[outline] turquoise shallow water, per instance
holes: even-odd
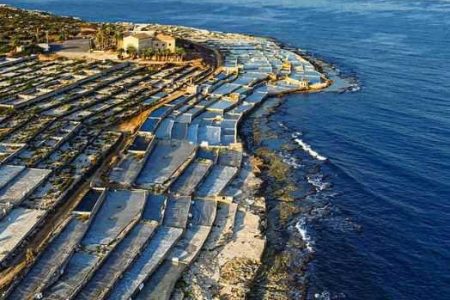
[[[318,189],[312,201],[318,213],[312,216],[298,216],[298,228],[310,241],[316,257],[310,267],[311,297],[339,299],[448,299],[450,294],[450,66],[450,1],[393,0],[379,1],[324,0],[312,1],[293,0],[275,1],[192,1],[115,1],[58,0],[8,1],[3,2],[22,7],[47,10],[60,14],[78,16],[88,20],[151,22],[178,24],[221,30],[273,36],[292,46],[302,48],[335,64],[344,74],[358,79],[361,89],[353,93],[325,93],[289,96],[270,119],[281,137],[296,144],[299,150],[289,154],[306,166],[319,165],[321,169],[308,180]],[[299,167],[298,180],[303,182],[306,175]],[[314,152],[329,159],[325,161],[316,160]]]

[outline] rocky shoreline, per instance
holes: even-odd
[[[274,148],[290,153],[299,147],[288,140],[280,140],[275,130],[268,125],[270,117],[274,114],[285,99],[281,97],[274,97],[269,99],[246,119],[241,126],[240,135],[248,155],[252,155],[254,161],[258,161],[258,177],[262,182],[259,193],[265,195],[266,205],[266,220],[264,233],[268,242],[262,259],[262,263],[256,275],[247,297],[251,299],[309,299],[308,280],[308,267],[314,257],[314,252],[310,248],[308,237],[303,235],[298,225],[294,220],[303,215],[308,216],[311,212],[311,207],[303,203],[307,197],[313,195],[317,192],[315,187],[310,186],[309,182],[299,185],[299,181],[295,179],[295,170],[300,167],[301,162],[287,159],[278,152],[266,145],[264,141],[273,140],[278,140],[281,145]],[[323,91],[330,92],[340,92],[352,91],[360,86],[355,78],[344,78],[334,65],[307,55],[306,58],[319,69],[328,78],[330,85]],[[314,167],[313,173],[320,170],[320,165]],[[304,53],[297,53],[305,57]]]

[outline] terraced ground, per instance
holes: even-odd
[[[0,127],[0,241],[0,261],[3,271],[3,297],[10,299],[169,299],[176,287],[176,293],[187,290],[177,283],[181,277],[192,272],[193,263],[202,251],[215,254],[212,260],[218,264],[219,273],[229,268],[231,262],[249,257],[257,262],[265,243],[259,228],[259,219],[242,198],[251,197],[244,184],[249,174],[248,162],[238,135],[238,126],[243,117],[271,95],[305,89],[322,84],[324,80],[311,64],[299,56],[265,39],[189,30],[184,37],[222,53],[224,64],[215,70],[189,66],[165,66],[153,69],[126,62],[94,62],[63,60],[42,63],[33,57],[0,63],[0,106],[5,108]],[[142,114],[146,115],[134,131],[121,131],[116,125]],[[221,291],[210,289],[194,296],[198,298],[210,298]],[[214,282],[219,289],[227,290],[233,285],[222,281],[220,274]]]

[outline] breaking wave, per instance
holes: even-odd
[[[296,224],[295,226],[301,236],[302,240],[305,242],[306,248],[308,252],[314,252],[314,250],[312,246],[313,244],[313,242],[310,235],[308,233],[306,224],[306,220],[303,218],[301,218]]]
[[[300,132],[294,132],[293,134],[292,132],[292,136],[291,134],[292,138],[295,138],[293,139],[300,137],[298,136],[302,136],[302,133]]]
[[[312,148],[312,147],[303,141],[304,140],[298,138],[294,138],[294,140],[297,144],[301,146],[303,150],[309,154],[312,157],[318,160],[323,161],[327,160],[327,158],[326,157],[321,155],[313,149]]]

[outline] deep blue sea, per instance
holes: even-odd
[[[317,180],[327,185],[322,200],[331,211],[326,217],[303,224],[314,248],[315,258],[310,268],[312,288],[320,299],[450,299],[450,0],[374,0],[368,1],[346,0],[228,0],[163,1],[145,0],[45,0],[16,1],[2,0],[9,4],[21,7],[46,10],[59,14],[76,16],[93,21],[116,21],[153,22],[201,27],[208,29],[272,36],[292,46],[304,49],[336,65],[344,75],[357,78],[361,89],[357,92],[296,95],[287,97],[270,120],[279,124],[287,139],[293,139],[292,132],[316,152],[329,160],[320,163],[322,170]]]

